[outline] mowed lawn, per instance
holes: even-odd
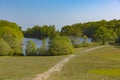
[[[30,80],[36,76],[38,74],[42,73],[46,71],[57,63],[65,57],[67,56],[51,56],[49,57],[0,57],[0,80]]]
[[[120,47],[116,46],[111,46],[107,47],[98,49],[95,50],[84,54],[85,53],[80,52],[81,49],[76,49],[76,57],[75,57],[68,62],[64,67],[62,71],[60,73],[56,73],[52,75],[50,80],[120,80]]]

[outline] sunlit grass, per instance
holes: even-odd
[[[62,59],[66,56],[59,56],[43,57],[12,57],[6,56],[8,57],[0,57],[0,80],[32,80],[30,79],[36,76],[36,75],[42,73],[46,71],[61,60]]]
[[[75,57],[72,59],[66,64],[61,72],[62,73],[57,73],[52,75],[51,78],[53,80],[120,80],[120,48],[116,48],[115,46],[108,46],[110,47],[106,47],[98,49],[95,50],[87,53],[88,54],[83,54],[81,51],[85,49],[75,49],[77,50],[76,53],[77,51],[76,57]]]
[[[90,73],[95,74],[107,76],[120,76],[120,68],[118,69],[105,69],[95,70],[91,70]]]

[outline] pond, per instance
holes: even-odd
[[[25,55],[25,50],[27,42],[30,40],[33,40],[31,41],[35,42],[37,48],[41,48],[40,47],[42,44],[42,40],[37,39],[33,38],[24,38],[23,41],[23,45],[24,43],[23,48],[23,52]]]
[[[92,42],[92,38],[88,38],[87,42]],[[80,38],[80,41],[83,42],[85,40],[82,38]]]
[[[23,45],[24,43],[23,48],[23,52],[25,55],[25,50],[27,42],[30,40],[31,40],[36,43],[36,47],[39,48],[40,48],[40,47],[42,44],[42,40],[41,40],[34,38],[24,38],[23,41]],[[90,38],[88,38],[87,42],[91,42],[93,40]],[[85,40],[82,38],[80,38],[81,43],[83,41]],[[48,40],[47,38],[47,46],[48,44],[49,38]]]

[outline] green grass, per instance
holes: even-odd
[[[52,56],[50,57],[0,57],[0,80],[30,80],[36,76],[38,74],[42,73],[46,71],[61,60],[62,59],[67,56]]]
[[[118,48],[114,46],[110,46],[108,47],[107,47],[95,50],[86,54],[81,53],[80,51],[85,50],[85,48],[81,49],[80,47],[80,49],[76,49],[76,57],[75,57],[68,62],[64,67],[62,71],[60,73],[56,73],[51,76],[51,80],[120,80],[120,48]]]
[[[91,70],[90,73],[95,74],[103,75],[106,76],[106,75],[109,76],[120,76],[120,67],[119,69],[115,68],[117,69],[105,69],[95,70]]]

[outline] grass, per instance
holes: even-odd
[[[87,48],[81,49],[81,48],[76,49],[76,57],[75,57],[68,62],[64,67],[62,71],[60,73],[56,73],[51,76],[51,80],[120,80],[120,48],[113,46],[108,46],[110,47],[101,48],[93,51],[91,52],[86,53],[88,54],[82,54],[84,53],[80,52],[80,50],[84,50]]]
[[[95,74],[103,75],[106,76],[106,75],[109,76],[120,76],[120,68],[116,69],[118,68],[114,69],[105,69],[95,70],[91,70],[90,73]]]
[[[42,73],[46,71],[61,60],[62,59],[66,56],[52,56],[50,57],[0,57],[0,80],[30,80],[36,76],[38,74]]]

